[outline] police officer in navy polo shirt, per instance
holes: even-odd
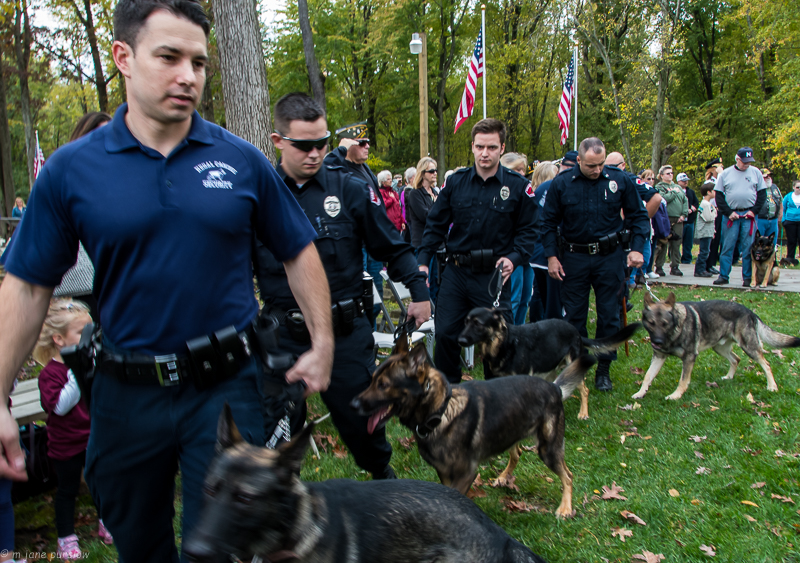
[[[249,345],[258,305],[253,292],[252,241],[257,236],[283,263],[308,325],[313,345],[286,376],[291,380],[304,379],[310,393],[328,388],[333,352],[329,291],[315,245],[315,231],[289,191],[259,149],[201,118],[195,110],[203,91],[210,24],[199,3],[174,0],[120,0],[115,9],[113,58],[125,82],[128,103],[118,109],[111,123],[55,151],[38,177],[27,213],[2,259],[8,273],[0,289],[0,378],[4,395],[0,399],[0,475],[16,479],[26,478],[17,425],[6,406],[10,386],[38,336],[53,289],[74,262],[81,241],[96,268],[94,290],[103,331],[103,350],[91,391],[91,426],[85,476],[119,552],[120,561],[174,562],[178,560],[173,531],[175,476],[180,466],[183,506],[182,536],[190,535],[202,506],[202,483],[215,449],[217,420],[226,401],[244,438],[254,444],[264,444],[260,364]]]
[[[412,248],[400,236],[388,218],[379,193],[358,176],[337,165],[322,164],[330,134],[323,109],[310,97],[301,93],[291,93],[280,99],[274,109],[275,131],[271,138],[282,155],[277,171],[305,212],[317,234],[316,246],[326,271],[330,285],[336,346],[330,388],[321,395],[343,440],[359,465],[377,479],[395,477],[389,464],[392,451],[382,428],[377,430],[368,426],[368,417],[360,416],[349,406],[352,399],[368,387],[375,368],[371,322],[365,316],[373,302],[373,288],[370,279],[363,283],[362,246],[380,262],[387,262],[390,277],[407,285],[414,301],[407,308],[418,326],[430,318],[430,304],[424,275],[417,269]],[[308,348],[301,320],[294,311],[297,305],[279,257],[264,245],[257,245],[257,277],[265,305],[281,322],[281,346],[300,355]],[[292,434],[301,430],[305,417],[303,412],[292,423]]]
[[[532,256],[537,236],[536,222],[538,209],[533,197],[534,191],[529,181],[519,174],[500,165],[500,158],[504,151],[506,128],[501,121],[489,118],[479,121],[472,129],[472,149],[476,165],[455,172],[448,178],[428,216],[418,258],[419,268],[427,273],[431,257],[446,239],[447,265],[442,275],[435,318],[435,333],[436,337],[435,364],[453,384],[461,381],[459,336],[470,309],[477,307],[491,307],[495,299],[496,267],[501,266],[503,285],[500,301],[507,322],[511,325],[510,287],[506,282],[516,266],[521,265],[523,258]],[[488,365],[484,364],[486,378],[493,377]]]
[[[606,152],[602,141],[596,138],[587,138],[579,145],[578,165],[555,178],[548,192],[542,216],[542,242],[550,276],[562,282],[562,301],[565,311],[565,319],[578,329],[583,336],[588,336],[586,327],[590,290],[594,288],[597,314],[596,337],[610,336],[619,330],[620,295],[624,290],[625,248],[630,244],[631,251],[626,258],[628,267],[640,267],[643,262],[642,249],[650,228],[648,217],[635,183],[629,175],[615,167],[604,167]],[[599,355],[595,383],[597,390],[610,391],[612,387],[610,376],[610,362],[617,358],[615,353]],[[620,212],[624,211],[624,225]]]

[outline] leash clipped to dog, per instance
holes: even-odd
[[[502,277],[503,262],[497,265],[489,281],[489,287],[488,289],[490,297],[494,297],[493,307],[498,309],[503,286],[503,275]],[[495,290],[493,293],[493,282]],[[495,276],[497,276],[496,282],[495,280]]]

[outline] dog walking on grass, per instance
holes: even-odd
[[[563,496],[555,515],[560,518],[573,516],[572,501],[573,476],[564,461],[564,438],[565,424],[562,400],[573,392],[596,361],[592,356],[581,356],[567,366],[553,383],[526,375],[510,376],[488,381],[471,381],[452,386],[442,374],[427,363],[425,346],[418,346],[409,352],[407,338],[400,337],[394,354],[382,363],[375,372],[370,387],[355,398],[351,404],[363,415],[369,416],[369,432],[383,425],[392,416],[397,416],[401,423],[414,432],[421,457],[435,468],[442,483],[466,494],[477,475],[479,462],[506,451],[510,453],[509,463],[497,481],[506,484],[520,458],[520,440],[531,437],[538,439],[538,454],[547,467],[561,479]]]

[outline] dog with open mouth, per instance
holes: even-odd
[[[560,518],[572,516],[573,475],[565,464],[564,435],[565,426],[563,402],[583,380],[587,372],[597,361],[590,355],[580,356],[567,366],[553,383],[526,375],[509,376],[488,381],[470,381],[451,386],[443,374],[428,364],[424,346],[418,346],[409,351],[407,339],[400,337],[395,352],[375,371],[370,387],[352,401],[351,406],[369,418],[368,429],[371,433],[394,415],[414,433],[421,457],[435,468],[442,483],[466,495],[477,475],[479,462],[506,451],[510,453],[508,465],[497,479],[498,484],[507,484],[522,452],[518,442],[529,437],[538,439],[538,456],[562,481],[562,498],[555,515]]]

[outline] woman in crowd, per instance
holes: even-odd
[[[393,179],[390,170],[383,170],[377,176],[380,193],[382,197],[388,217],[396,229],[401,233],[406,227],[403,218],[398,195],[393,188]]]
[[[682,188],[673,181],[673,171],[671,165],[664,165],[659,170],[658,177],[660,181],[656,186],[667,205],[667,211],[669,216],[671,231],[668,244],[659,241],[655,262],[655,272],[664,277],[663,267],[667,254],[668,247],[671,264],[671,275],[679,276],[683,275],[680,269],[681,249],[681,242],[683,231],[683,224],[688,215],[688,200]]]
[[[800,234],[800,180],[793,181],[793,191],[785,196],[783,200],[783,225],[787,240],[787,258],[792,264],[796,266],[800,264],[795,257],[795,254],[798,243],[798,237]]]
[[[655,256],[654,247],[656,243],[653,239],[653,236],[652,225],[650,238],[645,244],[643,252],[644,265],[641,269],[645,278],[655,279],[661,276],[651,270]],[[652,169],[645,169],[640,172],[639,177],[641,179],[652,188],[655,188],[655,175]]]
[[[21,197],[17,197],[15,200],[15,205],[12,210],[11,218],[22,218],[26,210],[26,205]]]
[[[560,281],[551,278],[548,274],[547,262],[541,243],[534,246],[534,252],[530,260],[534,278],[533,294],[530,303],[530,322],[536,322],[543,319],[561,318],[560,287]],[[532,185],[535,190],[534,200],[540,206],[539,213],[541,214],[546,198],[546,192],[553,178],[557,175],[559,168],[554,162],[544,161],[538,164],[534,170],[532,180]]]
[[[415,251],[415,255],[418,255],[421,244],[427,218],[431,208],[438,196],[437,180],[438,176],[437,163],[433,158],[423,157],[416,166],[416,173],[412,185],[414,189],[406,194],[405,200],[406,212],[406,217],[411,236],[411,244]],[[431,300],[435,303],[438,290],[437,276],[438,272],[435,255],[429,265],[429,284]]]

